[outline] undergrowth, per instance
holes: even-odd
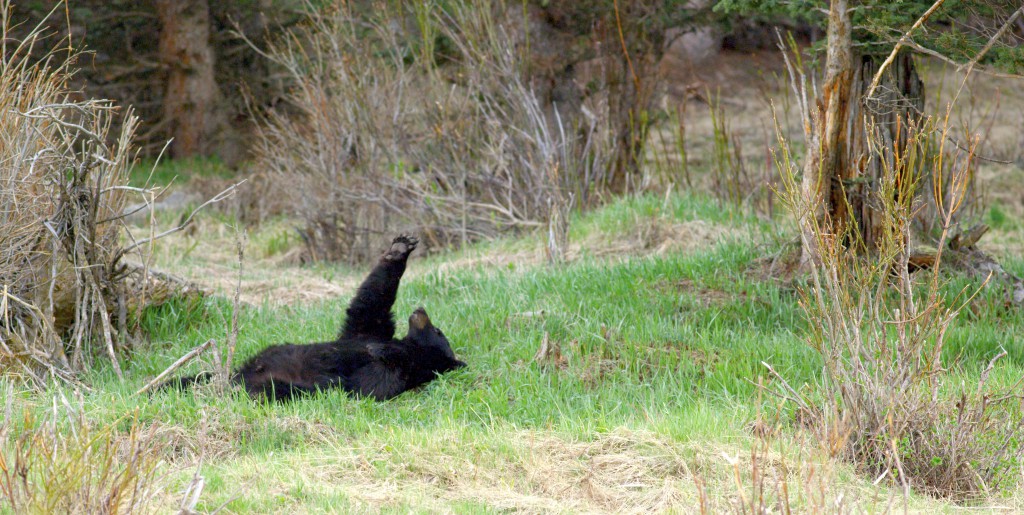
[[[493,254],[543,246],[543,238],[500,240],[458,253],[412,261],[395,307],[400,323],[415,306],[424,305],[451,339],[455,353],[471,366],[388,402],[351,398],[337,390],[285,405],[259,405],[235,390],[225,397],[213,388],[137,397],[134,392],[183,353],[208,339],[222,339],[232,315],[230,299],[177,300],[149,310],[140,321],[153,343],[126,363],[126,381],[122,384],[109,367],[99,367],[86,378],[94,391],[83,393],[85,418],[96,423],[136,413],[141,428],[159,424],[157,454],[175,471],[167,498],[174,502],[194,480],[195,466],[204,481],[195,509],[245,511],[420,509],[477,511],[513,507],[536,510],[613,511],[635,508],[723,511],[758,505],[755,492],[773,493],[780,470],[790,469],[788,505],[797,510],[831,502],[843,493],[846,506],[865,507],[893,495],[808,451],[810,443],[800,441],[802,413],[787,406],[768,427],[773,444],[757,444],[764,432],[761,413],[770,412],[778,400],[764,397],[758,384],[771,381],[761,362],[770,363],[794,385],[819,383],[823,360],[800,339],[807,329],[799,306],[800,296],[790,284],[763,277],[761,257],[782,248],[769,237],[735,237],[724,231],[719,244],[660,254],[581,255],[564,266],[445,266],[470,252]],[[961,363],[958,377],[975,382],[992,356],[985,349],[1006,348],[1005,368],[990,374],[990,385],[1012,384],[1024,364],[1024,350],[1014,337],[1024,325],[1019,313],[980,309],[949,328],[942,359]],[[672,227],[708,216],[716,227],[759,226],[753,219],[716,210],[714,200],[683,195],[622,200],[574,222],[577,239],[616,238],[655,218]],[[242,307],[237,357],[243,360],[271,343],[325,341],[335,336],[348,296],[328,301],[275,308],[269,305]],[[557,344],[565,361],[534,359],[544,340]],[[957,279],[942,288],[942,295],[955,295],[968,279]],[[338,277],[361,276],[364,270],[336,267]],[[982,291],[976,302],[998,302],[997,295]],[[927,499],[912,497],[910,506],[933,506]],[[40,416],[46,408],[14,401]],[[199,364],[180,371],[186,374],[211,365]]]
[[[153,511],[158,498],[164,494],[166,477],[160,466],[162,458],[157,432],[158,425],[141,426],[131,415],[122,415],[113,421],[93,420],[86,417],[79,406],[74,408],[65,397],[61,403],[54,397],[52,407],[40,413],[27,407],[13,408],[13,389],[5,387],[6,409],[4,422],[0,429],[0,512],[25,513],[128,513]]]

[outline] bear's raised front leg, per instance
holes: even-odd
[[[361,285],[346,311],[346,320],[340,335],[341,340],[356,337],[368,337],[381,340],[391,340],[396,330],[391,310],[396,298],[400,280],[405,270],[408,257],[418,244],[418,238],[406,235],[398,235],[393,242]]]

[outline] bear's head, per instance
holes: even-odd
[[[456,358],[448,340],[440,329],[434,326],[424,309],[420,307],[414,311],[409,320],[409,331],[405,341],[416,349],[409,349],[414,359],[419,365],[426,368],[430,372],[438,374],[467,366],[466,364]]]

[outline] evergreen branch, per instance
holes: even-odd
[[[986,44],[970,62],[966,66],[967,70],[965,73],[969,75],[979,61],[1006,32],[1018,17],[1024,14],[1024,5],[1023,5],[1015,11],[997,31],[989,40]]]
[[[896,44],[890,54],[879,68],[873,78],[866,95],[867,98],[871,98],[880,81],[882,75],[895,58],[899,51],[910,39],[911,33],[918,28],[943,4],[945,0],[937,0],[913,25],[900,39]]]

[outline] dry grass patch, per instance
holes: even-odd
[[[413,443],[366,442],[352,446],[335,444],[314,455],[291,456],[283,455],[273,460],[274,479],[247,466],[243,475],[231,484],[251,484],[252,491],[242,495],[287,495],[297,483],[310,491],[326,493],[341,490],[345,496],[371,510],[406,504],[427,509],[443,509],[451,503],[470,501],[500,509],[530,512],[572,511],[612,513],[639,513],[695,506],[696,495],[684,491],[693,487],[679,448],[650,434],[622,430],[599,436],[593,442],[571,442],[553,435],[534,432],[515,432],[501,443],[491,442],[467,446],[459,440],[441,437]],[[245,464],[256,467],[257,463],[245,458]]]
[[[354,291],[360,280],[356,275],[327,272],[321,268],[301,266],[297,257],[297,241],[287,239],[296,232],[288,220],[277,220],[249,230],[244,269],[241,280],[240,301],[246,304],[277,306],[308,304],[339,297]],[[190,280],[206,292],[229,298],[233,296],[238,283],[237,240],[242,235],[233,227],[217,219],[203,218],[195,221],[193,230],[172,235],[160,241],[153,249],[153,268]],[[132,227],[133,232],[140,235],[149,231],[148,227]]]
[[[656,217],[645,221],[625,232],[606,230],[591,231],[578,240],[570,240],[566,257],[567,262],[577,261],[586,256],[605,258],[645,256],[662,256],[668,254],[687,254],[709,249],[720,243],[749,237],[748,231],[738,228],[701,220],[680,221],[667,217]],[[464,256],[446,261],[437,267],[437,271],[443,274],[476,267],[495,269],[521,269],[539,266],[546,263],[546,253],[541,243],[537,242],[534,246],[504,252],[490,248],[480,251],[463,251]]]
[[[732,292],[700,285],[695,281],[691,279],[685,279],[675,283],[670,286],[672,290],[684,292],[687,295],[697,300],[706,307],[715,306],[723,306],[732,302],[739,301],[745,301],[749,299],[749,295],[747,291]]]
[[[219,462],[214,473],[228,485],[244,485],[238,490],[217,492],[212,495],[245,498],[248,509],[284,513],[298,508],[313,509],[320,500],[344,499],[345,508],[369,511],[405,507],[444,512],[466,505],[527,513],[578,512],[586,513],[741,512],[759,503],[771,511],[794,510],[852,512],[867,509],[883,509],[893,499],[887,490],[879,490],[830,463],[772,448],[753,440],[736,445],[713,442],[680,443],[657,434],[620,428],[587,441],[576,441],[545,431],[517,431],[487,436],[475,441],[452,435],[417,435],[412,440],[374,436],[340,442],[330,437],[313,452],[279,453]],[[938,506],[931,501],[914,501],[912,508],[929,510]]]
[[[585,250],[597,256],[620,255],[650,255],[661,256],[669,253],[684,254],[709,249],[722,242],[738,239],[746,236],[746,231],[733,227],[701,220],[679,221],[664,217],[657,217],[641,222],[631,233],[620,235],[612,235],[605,233],[592,233],[576,246],[576,251]]]
[[[5,418],[0,427],[0,511],[9,510],[15,513],[149,513],[165,494],[166,480],[161,465],[160,427],[153,425],[145,427],[127,416],[104,424],[92,422],[82,416],[80,407],[72,409],[65,398],[61,406],[55,398],[52,411],[40,418],[27,408],[16,421],[9,391]]]
[[[363,271],[304,266],[298,261],[299,243],[297,238],[280,244],[275,243],[296,232],[297,220],[279,219],[249,230],[249,240],[241,287],[241,301],[247,304],[277,306],[310,304],[351,294],[359,284]],[[664,215],[644,220],[637,230],[618,232],[607,230],[592,231],[568,245],[567,260],[571,262],[590,256],[604,258],[691,253],[709,249],[722,242],[748,238],[749,230],[700,220],[679,221]],[[153,268],[189,279],[205,291],[226,297],[233,296],[237,280],[236,230],[229,225],[214,219],[205,218],[194,221],[194,230],[168,236],[159,242],[153,250]],[[458,252],[456,256],[432,267],[430,271],[445,275],[472,268],[495,270],[526,269],[545,265],[548,261],[543,241],[530,239],[527,245],[507,250],[489,247],[480,250],[468,248]],[[422,275],[426,270],[414,256],[406,277]],[[144,227],[134,227],[132,231],[140,235],[149,231]]]

